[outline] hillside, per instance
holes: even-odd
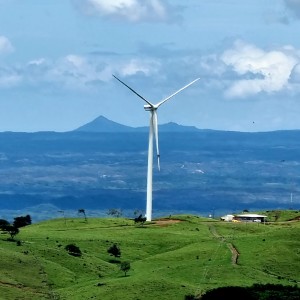
[[[225,286],[250,286],[256,283],[265,284],[280,284],[286,286],[300,285],[299,246],[299,221],[271,223],[267,225],[250,223],[228,223],[187,215],[177,215],[170,219],[158,220],[143,226],[134,224],[132,220],[120,218],[113,219],[103,218],[98,219],[92,218],[58,219],[42,222],[22,228],[16,240],[21,241],[21,245],[17,246],[16,242],[7,241],[7,235],[0,234],[0,250],[2,259],[0,277],[0,291],[1,299],[99,299],[166,299],[183,300],[186,295],[199,295],[210,289]],[[67,244],[74,244],[79,247],[82,253],[81,257],[72,256],[64,249]],[[121,257],[116,259],[107,253],[108,248],[116,243],[121,251]],[[119,270],[122,261],[129,261],[131,267],[127,274]],[[239,252],[238,259],[233,261],[232,246]],[[299,212],[293,214],[299,216]]]

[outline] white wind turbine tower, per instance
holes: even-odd
[[[167,97],[162,100],[156,104],[154,104],[147,100],[126,84],[114,75],[112,76],[129,89],[135,94],[147,103],[144,107],[145,110],[150,112],[149,140],[148,151],[148,159],[147,182],[147,193],[146,216],[146,220],[151,222],[152,218],[152,190],[153,168],[153,136],[155,136],[158,167],[160,171],[160,158],[158,140],[158,132],[157,109],[161,105],[174,96],[201,78],[198,78],[183,87],[174,93]]]

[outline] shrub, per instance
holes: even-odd
[[[66,252],[67,250],[70,255],[80,257],[82,254],[80,248],[74,244],[68,244],[65,248]]]
[[[125,261],[121,263],[120,266],[120,270],[124,272],[125,278],[127,274],[127,273],[130,269],[131,268],[130,263],[131,262]]]
[[[107,251],[109,254],[115,257],[120,257],[121,255],[121,251],[119,247],[118,248],[117,244],[113,244]]]

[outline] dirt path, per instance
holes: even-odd
[[[237,265],[238,261],[239,253],[235,247],[232,243],[226,241],[226,239],[217,232],[215,227],[213,225],[209,225],[209,229],[212,234],[212,235],[221,240],[221,242],[225,242],[227,246],[231,252],[232,256],[231,255],[231,260],[233,265]]]
[[[161,219],[154,221],[155,223],[155,225],[163,226],[167,226],[173,224],[181,222],[181,220],[175,219]]]

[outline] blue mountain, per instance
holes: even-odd
[[[117,133],[124,132],[145,132],[149,130],[149,127],[145,126],[146,127],[132,127],[120,124],[116,122],[112,121],[108,119],[103,116],[100,116],[88,123],[83,125],[73,131],[82,132],[113,132]],[[185,126],[172,122],[160,125],[159,126],[159,132],[194,132],[201,130],[193,126]]]
[[[100,116],[88,123],[83,125],[73,131],[82,132],[130,132],[134,131],[134,128],[117,123],[108,119],[103,116]]]

